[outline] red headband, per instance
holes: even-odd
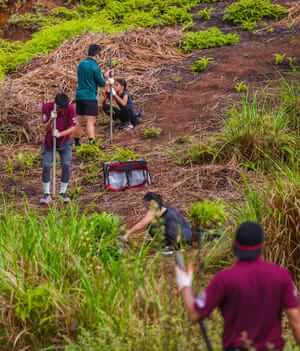
[[[235,246],[240,249],[244,251],[252,251],[257,250],[262,248],[262,243],[252,246],[248,246],[239,244],[240,243],[235,242]]]

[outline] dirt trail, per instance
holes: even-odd
[[[182,209],[186,208],[193,202],[200,199],[221,197],[229,201],[236,201],[242,198],[238,185],[240,177],[234,165],[181,167],[174,164],[167,151],[178,137],[188,135],[200,137],[213,132],[221,128],[225,108],[233,102],[239,100],[239,95],[234,92],[234,84],[239,81],[245,81],[253,88],[265,85],[269,80],[279,78],[282,73],[274,63],[274,53],[284,53],[297,59],[300,65],[300,29],[280,30],[272,33],[254,34],[242,33],[241,43],[234,46],[205,50],[196,52],[181,63],[162,75],[161,79],[164,83],[165,93],[150,100],[145,105],[143,123],[131,132],[120,132],[115,135],[114,141],[115,145],[130,147],[147,158],[154,183],[149,188],[118,193],[108,193],[103,190],[103,181],[101,173],[97,183],[83,188],[79,181],[86,172],[83,165],[75,159],[73,170],[73,187],[81,187],[81,192],[77,198],[83,210],[103,210],[115,213],[127,218],[127,222],[131,223],[144,211],[141,199],[144,193],[150,190],[160,192],[166,200]],[[38,207],[41,186],[40,181],[41,168],[35,168],[20,182],[6,176],[5,172],[0,172],[0,179],[4,192],[15,193],[17,197],[25,192],[32,206]],[[202,56],[214,57],[215,62],[208,71],[198,75],[191,73],[190,66],[195,59]],[[157,140],[143,140],[143,129],[150,126],[162,127],[162,136]],[[13,148],[11,152],[40,149],[38,145],[20,145]],[[108,133],[99,126],[98,133],[107,139]],[[0,148],[1,159],[5,162],[5,156]]]

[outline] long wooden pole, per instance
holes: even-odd
[[[56,195],[56,143],[56,138],[57,137],[53,136],[53,160],[52,179],[52,196],[55,197]],[[57,130],[56,129],[56,124],[57,112],[56,105],[54,102],[54,109],[51,114],[51,118],[53,119],[53,131]]]

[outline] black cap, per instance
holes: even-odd
[[[236,232],[234,247],[234,252],[235,256],[242,260],[255,260],[259,256],[260,256],[262,252],[262,248],[264,240],[264,233],[263,229],[261,225],[254,222],[248,221],[241,224],[238,228]]]
[[[56,105],[61,108],[67,108],[70,102],[69,98],[66,94],[62,93],[60,93],[56,95],[55,100]]]

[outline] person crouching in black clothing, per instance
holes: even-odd
[[[116,79],[114,85],[112,89],[113,105],[113,119],[121,121],[120,129],[124,129],[126,130],[133,129],[137,124],[137,115],[134,110],[133,102],[131,97],[127,91],[127,84],[126,80],[122,79]],[[103,110],[108,116],[110,113],[110,88],[111,87],[107,86],[103,93],[103,100],[102,107],[103,105]]]

